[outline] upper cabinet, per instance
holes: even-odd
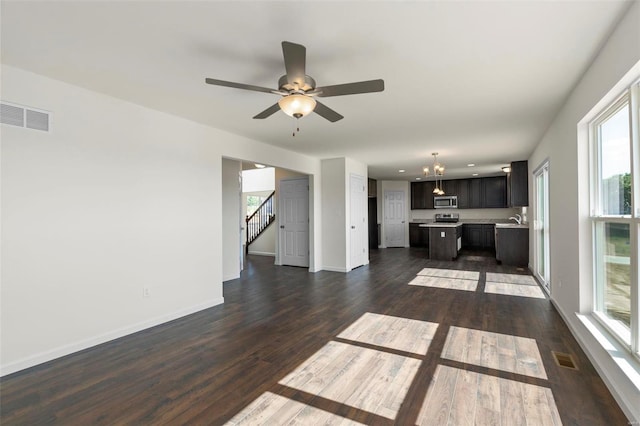
[[[377,182],[375,179],[369,178],[368,179],[368,197],[377,197]]]
[[[508,178],[509,182],[509,206],[514,207],[521,207],[528,206],[528,161],[511,162],[511,171]]]
[[[434,209],[433,200],[433,191],[435,188],[434,182],[411,182],[411,209]]]
[[[506,176],[499,176],[495,177],[490,177],[482,178],[484,208],[502,208],[507,207],[507,181]]]
[[[507,176],[492,177],[450,180],[443,180],[442,185],[445,195],[454,195],[458,197],[458,208],[462,209],[469,208],[504,208],[508,206],[507,201]],[[411,182],[411,209],[434,209],[433,201],[435,184],[432,180],[428,182]]]

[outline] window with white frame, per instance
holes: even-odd
[[[638,239],[640,224],[640,206],[637,187],[640,180],[640,144],[638,140],[640,115],[638,105],[640,92],[638,81],[630,87],[613,103],[609,105],[590,123],[591,157],[591,218],[593,234],[594,294],[594,314],[613,335],[633,352],[639,354],[640,330],[638,267],[640,260],[638,249]]]

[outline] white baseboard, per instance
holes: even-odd
[[[610,380],[603,367],[598,363],[595,355],[592,350],[590,345],[586,344],[582,335],[575,327],[561,307],[552,298],[551,300],[553,305],[559,313],[565,323],[583,351],[589,360],[624,413],[630,421],[636,422],[640,421],[639,419],[634,419],[633,405],[629,405],[629,401],[618,390],[616,385]]]
[[[145,321],[120,328],[103,334],[79,341],[68,344],[0,366],[0,377],[20,371],[67,355],[86,349],[162,324],[215,306],[224,303],[224,298],[221,297],[184,309],[164,315]]]
[[[250,250],[248,254],[253,255],[268,256],[275,257],[276,253],[272,252],[253,251]]]
[[[324,266],[322,269],[322,270],[334,272],[340,272],[344,273],[348,272],[346,268],[340,267],[332,267]]]

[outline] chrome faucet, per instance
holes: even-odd
[[[521,225],[522,219],[521,215],[519,214],[515,214],[516,217],[509,217],[509,221],[510,220],[512,219],[516,221],[518,225]]]

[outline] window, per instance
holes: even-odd
[[[267,197],[260,196],[256,195],[247,195],[247,216],[249,216],[255,212],[266,199]]]
[[[594,294],[594,314],[613,335],[637,355],[640,343],[638,297],[638,267],[640,260],[637,243],[640,225],[640,206],[637,188],[640,180],[640,155],[638,137],[638,124],[640,120],[638,105],[639,84],[635,83],[615,102],[606,107],[598,117],[590,123],[591,157],[591,219],[593,234]]]
[[[534,250],[534,273],[547,291],[550,291],[550,261],[549,238],[549,162],[545,161],[534,173]]]

